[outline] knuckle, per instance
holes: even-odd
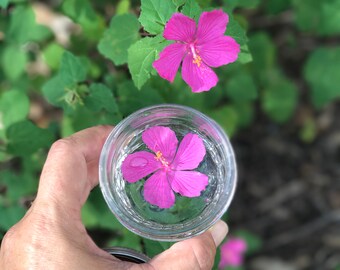
[[[74,143],[75,145],[74,139],[71,138],[73,137],[67,137],[69,138],[60,139],[53,143],[50,151],[55,152],[68,152],[74,148]]]
[[[17,231],[15,226],[14,226],[10,228],[4,236],[1,243],[1,247],[5,249],[9,248],[15,241],[15,240],[17,236]]]

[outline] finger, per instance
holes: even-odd
[[[179,269],[183,270],[200,269],[204,270],[207,269],[211,269],[213,265],[216,252],[216,248],[223,240],[228,232],[228,228],[226,223],[222,221],[219,221],[208,231],[198,236],[175,244],[168,250],[162,253],[149,262],[156,269]]]
[[[79,212],[87,198],[91,189],[98,184],[98,165],[100,153],[104,143],[112,128],[108,126],[98,126],[81,131],[67,138],[59,140],[53,144],[50,150],[41,175],[35,207],[50,205],[56,205],[66,211],[71,210]]]

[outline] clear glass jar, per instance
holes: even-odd
[[[102,149],[99,168],[100,186],[104,197],[110,209],[120,222],[127,228],[140,236],[159,241],[177,241],[197,235],[207,230],[219,220],[228,208],[231,202],[236,188],[237,172],[233,150],[227,136],[219,125],[214,121],[200,112],[191,108],[172,104],[165,104],[142,109],[132,114],[117,125],[109,135]],[[188,198],[175,193],[176,199],[175,204],[170,208],[163,209],[149,203],[143,198],[143,185],[150,175],[134,183],[130,183],[124,180],[121,167],[123,162],[128,155],[140,151],[147,151],[152,152],[145,144],[142,139],[142,133],[149,128],[155,126],[168,127],[174,131],[179,143],[187,133],[197,134],[203,141],[206,151],[205,157],[195,170],[208,176],[208,184],[198,197]]]

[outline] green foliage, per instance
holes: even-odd
[[[0,112],[2,116],[2,124],[5,129],[9,128],[12,124],[25,119],[28,114],[30,104],[29,99],[26,94],[20,91],[16,90],[12,90],[3,93],[0,97]]]
[[[311,0],[301,1],[297,0],[293,0],[293,6],[295,10],[297,26],[303,31],[314,32],[322,36],[327,36],[336,34],[340,34],[340,0],[331,0],[325,1]]]
[[[61,61],[60,66],[59,73],[49,80],[43,87],[43,92],[46,98],[51,104],[62,107],[66,110],[73,107],[73,108],[78,104],[83,104],[82,95],[87,91],[86,86],[82,86],[80,83],[86,79],[87,71],[87,66],[83,64],[81,59],[66,51],[63,55]]]
[[[243,239],[246,242],[247,246],[247,254],[251,254],[259,250],[263,244],[261,239],[256,235],[248,231],[244,230],[240,230],[236,232],[235,235],[236,236]]]
[[[160,34],[163,32],[165,24],[170,18],[172,14],[176,12],[176,5],[172,1],[154,0],[141,0],[141,14],[139,20],[143,27],[145,31],[155,35]]]
[[[220,124],[230,136],[237,136],[239,131],[257,123],[257,116],[265,115],[268,121],[295,126],[288,122],[293,118],[297,105],[310,99],[309,108],[320,110],[340,97],[340,48],[336,43],[340,28],[340,0],[317,1],[281,0],[274,1],[266,0],[152,0],[132,1],[128,0],[112,1],[66,0],[55,6],[44,3],[51,14],[66,16],[70,20],[62,33],[66,41],[62,44],[50,27],[39,25],[35,20],[41,15],[31,1],[18,0],[14,1],[0,0],[0,126],[0,161],[5,163],[0,173],[0,235],[21,218],[25,211],[24,203],[34,196],[37,188],[37,176],[40,172],[48,149],[53,141],[82,129],[99,124],[115,125],[123,118],[143,107],[163,103],[181,104],[195,108],[210,116]],[[162,50],[171,43],[163,38],[164,27],[174,12],[181,12],[197,21],[202,11],[207,11],[221,8],[229,14],[229,21],[225,35],[231,36],[240,44],[241,50],[236,63],[214,69],[220,80],[212,91],[197,94],[192,93],[178,73],[173,83],[161,79],[152,65]],[[99,189],[95,189],[82,210],[83,223],[91,230],[105,229],[113,232],[105,244],[129,247],[145,252],[152,257],[170,247],[166,244],[142,239],[123,228],[108,210]],[[316,121],[311,114],[302,121],[296,133],[303,143],[310,143],[318,137]],[[251,250],[260,249],[261,241],[246,231],[239,234],[246,239]],[[290,63],[297,55],[303,67],[302,79],[294,64]],[[297,53],[289,56],[288,62],[284,61],[286,51]],[[287,46],[286,30],[293,41]],[[287,25],[285,31],[277,34],[276,29],[282,30],[281,25]],[[300,85],[307,87],[300,96]],[[275,19],[265,26],[274,15]],[[259,16],[261,20],[252,24]],[[246,35],[249,27],[251,35]],[[215,267],[219,264],[217,256]]]
[[[288,120],[292,115],[295,109],[297,101],[297,87],[293,83],[288,80],[282,78],[278,78],[274,83],[268,86],[268,88],[264,89],[262,101],[263,110],[267,113],[269,117],[278,122],[282,123]]]
[[[137,88],[140,89],[146,82],[150,77],[153,70],[152,64],[158,57],[159,52],[169,43],[162,38],[163,37],[157,36],[153,38],[149,37],[142,39],[130,47],[128,51],[128,66],[133,80]]]
[[[105,31],[103,37],[100,41],[98,45],[98,49],[100,53],[111,60],[117,65],[125,64],[127,62],[128,54],[128,48],[139,39],[138,31],[140,27],[139,23],[137,19],[134,15],[128,14],[121,15],[117,15],[113,17],[110,24],[110,28]]]
[[[25,156],[31,154],[35,152],[41,148],[50,146],[53,141],[54,137],[52,133],[48,130],[39,128],[29,121],[25,120],[24,121],[18,122],[10,126],[6,131],[6,135],[8,142],[7,149],[9,153],[19,156]]]
[[[146,254],[151,258],[152,258],[157,255],[171,247],[173,243],[169,242],[163,242],[155,241],[147,239],[143,239],[144,247],[145,245]]]
[[[314,51],[310,56],[306,64],[304,71],[304,75],[306,80],[310,86],[312,92],[312,96],[311,96],[313,104],[318,108],[320,108],[328,103],[334,99],[340,96],[340,87],[339,89],[340,81],[339,73],[340,67],[340,46],[335,48],[320,48]]]
[[[202,11],[200,7],[196,1],[194,0],[187,0],[182,9],[181,12],[185,15],[192,18],[197,20],[199,18]]]

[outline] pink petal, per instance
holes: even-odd
[[[177,71],[184,56],[186,51],[186,48],[184,44],[179,43],[175,43],[166,47],[160,54],[160,55],[159,59],[153,62],[153,66],[157,71],[161,77],[171,82],[173,82],[174,79],[176,75]]]
[[[222,36],[210,41],[197,46],[196,47],[204,63],[212,67],[217,67],[231,63],[237,60],[240,50],[240,46],[232,37],[226,36]]]
[[[174,205],[175,200],[175,196],[172,190],[168,181],[166,172],[163,170],[159,170],[154,174],[145,182],[144,189],[144,196],[145,200],[151,204],[158,206],[160,208],[169,208]]]
[[[206,149],[202,140],[199,136],[195,134],[190,133],[185,136],[181,142],[174,160],[171,165],[171,168],[176,171],[181,170],[191,170],[197,168],[200,163],[203,159],[206,153]]]
[[[178,141],[176,137],[175,132],[170,129],[171,128],[160,126],[156,126],[149,128],[143,132],[142,137],[142,139],[149,149],[150,149],[156,153],[160,151],[163,157],[170,163],[173,159],[175,155],[178,143]]]
[[[152,173],[161,167],[161,163],[157,161],[154,154],[145,151],[142,151],[131,154],[129,154],[125,159],[122,164],[122,170],[123,178],[130,183],[133,183]]]
[[[211,41],[224,35],[229,19],[228,15],[221,10],[212,10],[214,11],[207,12],[203,12],[200,17],[198,25],[196,37],[199,44],[205,43],[206,42]]]
[[[190,197],[195,197],[200,196],[201,192],[205,189],[208,184],[208,176],[199,172],[195,171],[173,171],[169,172],[168,177],[171,187],[175,192],[179,193],[183,196]]]
[[[195,63],[193,58],[191,54],[189,54],[183,59],[182,72],[182,76],[184,81],[192,88],[192,92],[197,92],[208,91],[217,84],[218,78],[214,71],[202,62],[199,65]]]
[[[232,238],[226,243],[228,248],[235,251],[236,252],[242,253],[246,251],[247,247],[245,240],[237,238]]]
[[[232,238],[229,240],[221,246],[221,260],[219,266],[221,268],[228,266],[235,266],[235,267],[239,266],[243,264],[244,254],[247,248],[246,242],[242,239]]]
[[[166,24],[163,36],[165,39],[170,40],[180,41],[188,43],[193,41],[195,37],[196,27],[196,21],[180,13],[175,13]]]

